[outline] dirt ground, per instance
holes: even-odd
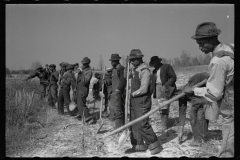
[[[107,118],[104,118],[104,124],[101,130],[103,132],[97,135],[97,131],[100,126],[99,115],[100,101],[96,101],[95,109],[93,103],[87,104],[92,114],[94,109],[94,115],[97,120],[96,124],[90,125],[85,124],[71,116],[59,116],[56,109],[49,109],[48,113],[49,117],[54,118],[50,123],[45,122],[46,125],[38,124],[38,129],[34,132],[33,132],[31,140],[20,150],[14,153],[6,154],[10,157],[95,157],[93,156],[100,157],[152,157],[149,150],[145,152],[139,152],[128,154],[125,153],[126,149],[131,148],[130,138],[128,138],[125,144],[120,149],[118,146],[118,139],[120,134],[113,135],[103,140],[102,137],[111,127],[110,123]],[[216,123],[210,123],[209,132],[210,141],[206,145],[199,147],[190,147],[188,144],[191,137],[191,133],[189,119],[189,113],[190,107],[188,107],[184,136],[185,141],[181,144],[177,143],[178,102],[173,102],[170,107],[169,126],[170,126],[166,132],[162,133],[158,132],[159,124],[160,122],[159,111],[150,116],[150,121],[161,145],[162,145],[163,149],[160,153],[153,156],[160,157],[180,157],[184,156],[191,157],[207,157],[214,156],[220,146],[221,141],[222,140],[220,126]],[[153,108],[156,107],[156,101],[153,99]]]

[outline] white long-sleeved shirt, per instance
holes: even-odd
[[[197,96],[202,96],[206,98],[206,100],[211,101],[209,102],[216,101],[217,101],[221,99],[224,93],[223,92],[225,84],[227,84],[230,79],[230,78],[234,73],[234,60],[229,57],[230,56],[225,56],[220,58],[216,56],[216,53],[220,51],[226,51],[230,52],[234,54],[234,51],[228,46],[224,44],[220,44],[214,49],[213,54],[213,58],[212,58],[208,67],[209,75],[210,75],[207,81],[206,86],[207,87],[197,88],[199,87],[194,88],[194,94]]]
[[[139,78],[141,82],[140,88],[132,93],[133,97],[135,96],[139,96],[147,93],[148,89],[149,86],[151,82],[150,83],[150,78],[151,72],[147,69],[143,69],[145,70],[141,71],[142,68],[146,68],[146,65],[144,63],[140,64],[137,68],[134,69],[138,72],[139,72]],[[135,72],[132,72],[133,76],[136,76],[133,73]]]

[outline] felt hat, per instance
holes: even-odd
[[[157,56],[152,56],[154,57],[151,57],[149,64],[149,66],[154,67],[154,66],[162,61],[162,59]]]
[[[218,36],[221,32],[221,30],[219,29],[217,29],[216,24],[212,22],[206,22],[199,24],[196,29],[195,35],[190,38],[195,39],[199,39],[203,38],[210,37]]]
[[[75,65],[71,64],[70,64],[65,68],[68,70],[73,70]]]
[[[54,67],[55,69],[56,65],[54,64],[50,64],[49,67]]]
[[[80,62],[83,64],[90,63],[91,61],[88,57],[84,57],[82,61]]]
[[[120,60],[122,58],[118,55],[120,54],[115,53],[111,55],[111,59],[108,59],[111,61],[116,60]]]
[[[136,58],[140,58],[144,57],[144,56],[140,50],[138,49],[133,49],[132,51],[131,49],[130,56],[127,58],[131,59]]]

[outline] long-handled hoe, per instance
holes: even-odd
[[[101,132],[101,128],[103,127],[104,123],[103,124],[102,114],[103,100],[103,96],[101,96],[101,100],[100,113],[100,126],[97,132],[97,134]],[[105,77],[105,74],[106,68],[105,66],[103,73],[102,86],[102,91],[103,93],[104,86],[104,82],[103,81]]]

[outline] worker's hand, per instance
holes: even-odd
[[[193,91],[193,87],[188,86],[190,85],[185,85],[187,86],[184,86],[183,90],[182,90],[185,94],[190,95],[194,93]]]
[[[159,99],[158,100],[159,105],[160,104],[165,102],[166,101],[168,100],[165,98],[161,98]]]
[[[102,91],[98,93],[100,94],[99,95],[102,97],[104,97],[104,95]]]

